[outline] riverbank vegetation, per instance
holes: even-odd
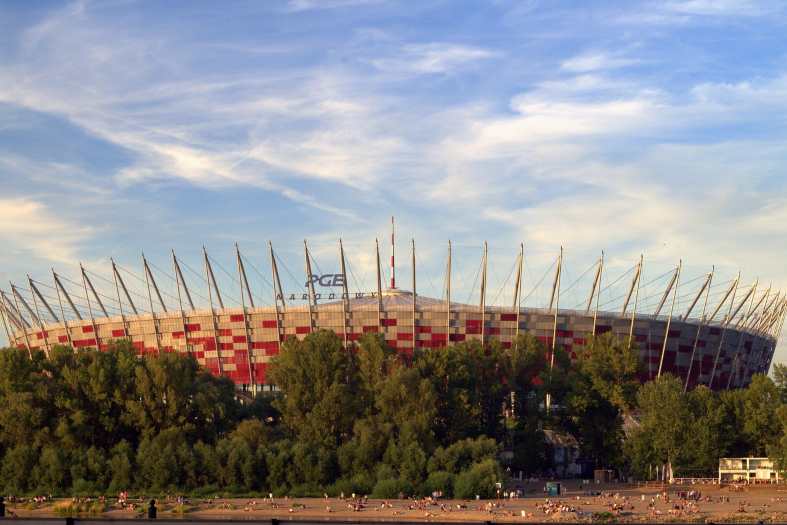
[[[279,392],[260,394],[252,401],[238,401],[231,381],[209,375],[188,355],[167,353],[138,359],[127,342],[117,342],[106,352],[56,347],[49,357],[16,349],[0,350],[0,488],[4,493],[99,494],[131,489],[158,493],[311,495],[368,494],[386,498],[442,492],[446,497],[494,497],[497,483],[519,471],[527,475],[548,474],[557,466],[547,432],[574,436],[586,468],[612,468],[625,475],[645,479],[654,475],[654,466],[670,464],[678,476],[712,475],[721,456],[769,455],[787,465],[787,421],[785,369],[777,365],[777,382],[758,375],[747,389],[715,393],[701,386],[684,395],[681,381],[668,375],[640,386],[641,373],[635,352],[609,335],[593,339],[573,363],[560,350],[553,357],[540,341],[528,335],[520,336],[511,348],[467,342],[438,350],[419,350],[411,355],[397,353],[372,334],[362,339],[353,351],[346,351],[337,335],[324,331],[286,342],[268,371]]]

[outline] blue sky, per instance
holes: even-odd
[[[510,296],[510,271],[520,242],[525,242],[530,306],[545,302],[551,266],[562,244],[566,249],[565,306],[579,305],[589,289],[590,267],[604,248],[609,266],[607,297],[610,310],[629,277],[614,282],[645,253],[645,306],[657,302],[671,267],[684,260],[682,304],[686,304],[705,273],[716,264],[715,298],[740,269],[742,294],[759,277],[758,291],[787,288],[787,38],[787,13],[782,1],[704,0],[645,2],[310,0],[175,3],[109,0],[74,2],[2,2],[0,10],[0,282],[23,285],[27,274],[49,284],[51,267],[77,281],[76,262],[107,278],[109,256],[139,276],[141,249],[161,270],[161,287],[175,289],[167,275],[171,248],[195,270],[193,287],[199,288],[202,244],[225,270],[218,278],[233,291],[233,242],[262,274],[251,277],[262,301],[268,297],[266,243],[271,240],[291,274],[284,288],[297,290],[303,270],[302,239],[307,238],[323,272],[337,271],[336,239],[344,238],[359,290],[373,286],[374,237],[380,237],[385,261],[390,214],[398,217],[398,282],[409,282],[408,239],[417,239],[419,292],[440,297],[447,239],[455,242],[456,287],[473,302],[483,239],[490,243],[490,294],[505,304]],[[776,357],[787,359],[783,343]]]

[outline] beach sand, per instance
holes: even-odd
[[[735,487],[711,485],[650,486],[614,485],[582,485],[574,480],[563,484],[564,492],[560,497],[546,497],[543,492],[543,483],[529,484],[524,487],[526,495],[516,499],[484,500],[383,500],[377,499],[359,500],[332,498],[230,498],[209,499],[191,498],[179,507],[174,499],[159,500],[158,505],[158,518],[211,519],[299,519],[377,521],[426,521],[569,522],[611,519],[618,522],[753,522],[787,522],[787,485],[766,485]],[[62,499],[35,505],[28,503],[7,503],[7,508],[20,517],[36,517],[55,516],[54,506],[70,500]],[[109,498],[104,516],[114,518],[146,517],[147,500],[135,495],[135,510],[121,510],[113,506],[115,500]],[[683,498],[679,494],[697,490],[702,496],[699,500]],[[603,493],[589,496],[589,491]]]

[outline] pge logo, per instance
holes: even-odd
[[[323,287],[344,287],[345,283],[345,276],[342,274],[324,274],[322,275],[312,274],[309,281],[305,282],[305,286],[313,285],[317,284]]]

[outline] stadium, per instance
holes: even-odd
[[[693,279],[695,286],[678,300],[682,263],[666,274],[653,307],[645,311],[640,293],[643,258],[614,281],[623,283],[622,306],[613,311],[599,306],[606,266],[603,253],[589,270],[589,288],[580,308],[567,309],[561,305],[563,251],[557,256],[546,281],[548,303],[541,307],[524,306],[523,287],[524,246],[520,246],[511,274],[509,304],[488,304],[487,247],[485,242],[477,276],[477,300],[470,304],[452,299],[452,247],[448,245],[441,299],[416,294],[415,246],[412,242],[410,290],[397,287],[393,230],[389,271],[384,280],[379,244],[375,241],[376,289],[350,291],[344,246],[338,241],[339,272],[331,274],[313,273],[314,259],[305,240],[303,257],[306,280],[297,293],[285,293],[279,271],[282,263],[269,242],[270,303],[262,306],[249,285],[248,262],[236,245],[234,283],[241,296],[238,307],[230,307],[214,273],[215,262],[203,247],[203,272],[195,272],[171,252],[173,294],[164,294],[147,258],[142,257],[142,277],[134,275],[144,291],[136,292],[127,283],[131,274],[111,259],[111,277],[101,276],[81,267],[77,281],[52,271],[51,280],[28,279],[23,287],[10,282],[10,289],[0,291],[0,313],[11,346],[48,353],[54,345],[104,349],[114,340],[129,339],[139,355],[173,352],[191,353],[212,374],[229,377],[240,391],[253,393],[276,388],[266,380],[266,369],[287,337],[303,338],[317,329],[333,330],[349,348],[365,333],[380,334],[390,346],[405,354],[418,349],[439,349],[451,343],[474,340],[485,344],[494,340],[508,348],[519,334],[532,333],[552,351],[561,347],[574,360],[593,334],[611,333],[636,347],[642,364],[642,381],[668,373],[679,377],[688,390],[702,383],[716,390],[746,387],[754,374],[768,372],[787,309],[785,296],[771,289],[740,286],[740,276],[714,285],[714,270]],[[201,292],[207,291],[205,308],[195,302],[197,287],[188,285],[183,271],[184,265],[202,281]],[[105,289],[95,287],[99,278]]]

